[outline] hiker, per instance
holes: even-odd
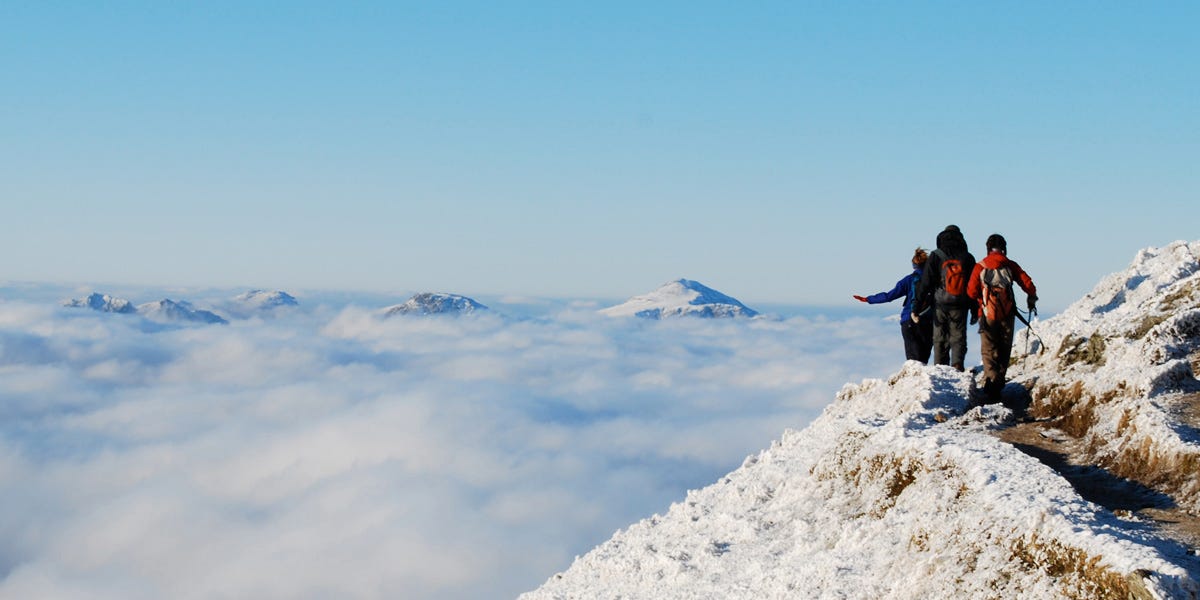
[[[1016,282],[1027,295],[1027,307],[1031,316],[1036,316],[1037,290],[1029,275],[1015,262],[1007,258],[1006,239],[999,234],[992,234],[986,239],[987,256],[975,266],[968,282],[967,294],[979,305],[979,328],[982,360],[985,380],[983,388],[986,403],[1000,403],[1014,336],[1014,320],[1019,316],[1013,295],[1012,283]]]
[[[929,359],[932,347],[932,319],[926,319],[916,322],[910,318],[914,300],[916,283],[920,279],[923,267],[929,255],[923,248],[917,247],[911,259],[913,271],[898,281],[892,290],[867,296],[854,295],[853,298],[861,302],[872,304],[886,303],[904,297],[900,315],[900,326],[907,360],[915,360],[927,364]]]
[[[959,228],[953,224],[947,226],[937,237],[937,249],[929,256],[915,290],[916,297],[913,317],[916,322],[929,318],[925,313],[931,304],[933,308],[933,358],[936,365],[952,365],[958,371],[963,371],[967,345],[966,331],[968,316],[975,317],[975,303],[971,302],[966,293],[966,281],[975,266],[975,261]]]

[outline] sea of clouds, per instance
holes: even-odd
[[[592,305],[549,305],[542,315],[505,316],[502,309],[470,317],[382,317],[370,302],[316,303],[301,296],[301,308],[223,326],[154,325],[140,317],[61,307],[44,299],[53,292],[7,288],[0,302],[0,598],[509,598],[538,585],[615,531],[683,499],[686,490],[710,484],[791,428],[806,426],[847,382],[892,374],[904,359],[893,309],[864,308],[859,317],[794,316],[774,319],[650,321],[601,317]]]

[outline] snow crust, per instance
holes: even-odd
[[[934,598],[969,597],[1090,598],[1107,591],[1104,581],[1121,581],[1153,598],[1198,598],[1195,562],[1180,546],[1082,499],[1057,472],[988,433],[1011,423],[1013,413],[998,405],[969,408],[972,374],[910,362],[889,379],[846,386],[823,414],[803,431],[792,431],[713,485],[691,492],[667,511],[620,531],[522,600],[581,598]],[[1170,412],[1170,400],[1198,388],[1189,363],[1200,341],[1200,242],[1177,242],[1163,248],[1142,250],[1128,269],[1112,275],[1059,316],[1032,325],[1040,339],[1025,331],[1017,337],[1010,377],[1034,391],[1034,406],[1051,401],[1037,395],[1056,386],[1078,385],[1088,393],[1064,411],[1092,410],[1096,421],[1086,435],[1098,458],[1116,460],[1136,449],[1158,456],[1195,456],[1200,448]],[[1197,503],[1194,472],[1181,489],[1170,490],[1180,504]],[[622,314],[638,314],[634,306],[623,305]]]
[[[405,315],[425,315],[446,314],[465,315],[489,309],[488,307],[468,297],[449,293],[420,293],[413,296],[404,303],[388,307],[381,311],[384,316]]]
[[[711,318],[736,317],[753,317],[759,314],[734,298],[712,289],[698,282],[686,279],[679,279],[667,283],[650,293],[634,297],[622,304],[601,310],[602,314],[615,317],[625,317],[634,316],[653,319],[687,316]]]

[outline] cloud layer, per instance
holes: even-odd
[[[815,416],[844,382],[891,373],[903,358],[896,324],[876,318],[650,322],[600,317],[590,310],[569,310],[538,318],[380,318],[375,308],[325,306],[218,327],[146,328],[138,317],[10,301],[0,303],[0,492],[7,501],[0,515],[0,598],[395,598],[501,598],[529,590],[622,526],[665,509],[690,489],[712,482],[790,427],[801,427]]]

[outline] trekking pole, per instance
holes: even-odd
[[[1045,343],[1036,333],[1031,326],[1030,321],[1026,319],[1026,317],[1022,315],[1022,311],[1018,308],[1014,307],[1017,318],[1019,320],[1026,326],[1029,333],[1026,337],[1026,342],[1025,355],[1029,355],[1029,337],[1032,336],[1038,339],[1039,343],[1039,348],[1038,355],[1042,354],[1045,350]],[[1037,314],[1033,311],[1029,311],[1030,319],[1031,319]]]

